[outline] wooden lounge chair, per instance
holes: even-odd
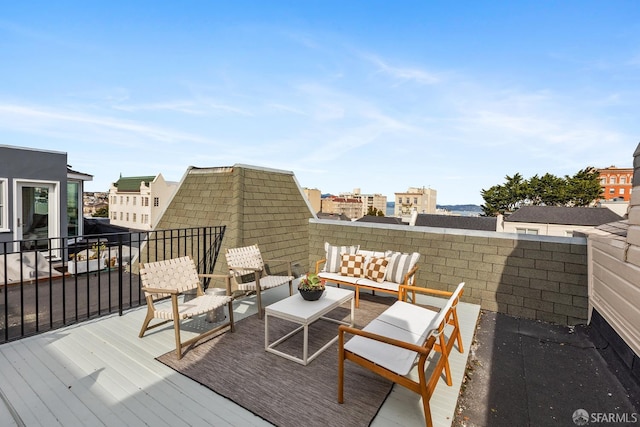
[[[174,326],[177,358],[182,359],[182,349],[228,326],[232,332],[234,331],[232,298],[229,275],[199,274],[193,261],[189,256],[179,258],[143,264],[140,274],[147,303],[147,313],[138,337],[142,338],[147,330],[155,328],[173,320]],[[229,320],[210,329],[201,334],[186,341],[182,342],[180,336],[180,321],[215,310],[227,304],[229,315]],[[203,292],[200,282],[201,277],[218,278],[224,278],[226,282],[226,295],[210,295]],[[167,308],[155,307],[156,300],[171,298],[171,306]],[[195,292],[193,298],[186,301],[179,299],[180,295],[188,291]],[[149,326],[150,321],[155,318],[162,319],[162,322]]]
[[[421,395],[426,424],[432,427],[432,420],[429,404],[430,399],[444,370],[447,385],[452,386],[448,356],[456,340],[458,344],[458,349],[462,354],[463,348],[456,308],[459,298],[463,291],[464,282],[459,284],[454,292],[439,291],[430,289],[403,285],[399,300],[361,330],[341,325],[339,331],[338,402],[344,403],[344,360],[349,360]],[[432,294],[449,297],[446,303],[438,312],[407,302],[407,297],[410,292],[415,297],[416,293]],[[433,348],[440,355],[435,363],[435,355],[431,362],[436,364],[429,378],[426,377],[427,360]],[[418,358],[417,366],[418,382],[408,376]],[[445,334],[446,324],[453,326],[447,342]],[[344,334],[354,334],[346,344]]]
[[[236,278],[238,285],[238,289],[245,291],[255,291],[257,301],[259,318],[263,319],[263,308],[261,294],[262,291],[289,283],[289,295],[293,294],[292,282],[294,278],[292,275],[291,261],[280,259],[263,260],[262,256],[257,244],[246,247],[232,248],[226,249],[226,260],[231,275]],[[271,275],[267,273],[266,265],[270,263],[286,263],[287,267],[287,275]],[[252,280],[248,281],[244,281],[242,276],[253,275]]]

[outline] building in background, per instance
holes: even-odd
[[[314,213],[319,213],[321,210],[321,193],[319,189],[315,189],[303,188],[303,191],[309,201]]]
[[[165,181],[162,174],[155,176],[122,177],[111,185],[109,193],[109,216],[111,224],[131,229],[144,230],[152,230],[155,224],[170,201],[178,186],[176,182]]]
[[[348,199],[353,199],[361,201],[361,206],[362,210],[360,215],[356,217],[352,217],[352,219],[357,219],[367,215],[370,209],[374,208],[378,211],[382,212],[383,215],[386,215],[386,206],[387,200],[386,196],[379,194],[362,194],[360,188],[355,188],[352,193],[340,193],[339,196]]]
[[[620,221],[622,217],[609,209],[601,207],[576,207],[554,206],[524,206],[507,216],[498,215],[497,231],[511,233],[572,237],[577,232],[583,233],[594,229],[600,225]]]
[[[598,170],[600,177],[601,186],[604,190],[603,197],[604,200],[623,200],[628,202],[630,199],[633,186],[633,178],[634,168],[618,168],[614,166],[610,166],[610,167]]]
[[[349,198],[330,195],[321,199],[321,212],[327,214],[345,215],[347,217],[352,220],[357,219],[362,217],[362,201],[355,198]]]
[[[433,189],[424,187],[418,188],[411,187],[405,192],[395,192],[395,208],[394,215],[403,218],[407,218],[407,223],[413,211],[419,214],[436,214],[436,204],[437,192]]]
[[[92,175],[72,170],[67,163],[67,153],[14,146],[0,145],[0,242],[21,241],[21,247],[16,243],[8,250],[42,250],[46,252],[51,249],[49,239],[60,237],[72,238],[83,234],[82,207],[82,198],[84,182],[93,180]],[[53,256],[61,255],[54,251]]]
[[[108,200],[109,196],[109,192],[85,192],[83,196],[83,217],[91,217],[98,211],[102,209],[108,209],[109,205]]]

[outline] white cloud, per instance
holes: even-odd
[[[199,136],[158,126],[144,124],[129,120],[120,119],[107,116],[91,115],[74,111],[54,110],[41,107],[31,107],[15,104],[0,104],[0,127],[29,133],[48,132],[61,136],[66,133],[75,134],[84,130],[86,140],[90,140],[94,136],[106,131],[138,136],[144,140],[151,140],[172,143],[187,141],[198,143],[212,143],[213,141]],[[111,142],[118,144],[117,139]]]
[[[365,55],[364,58],[378,67],[379,72],[386,74],[397,80],[406,81],[412,81],[424,85],[432,85],[441,82],[441,77],[419,68],[400,67],[391,65],[377,56],[371,55]]]

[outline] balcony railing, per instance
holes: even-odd
[[[146,304],[138,275],[140,262],[149,262],[189,255],[195,260],[199,273],[212,273],[221,248],[225,226],[148,231],[144,232],[124,232],[86,235],[73,238],[51,238],[28,242],[14,241],[0,243],[0,343],[18,339],[86,320],[114,313],[122,314],[124,310]],[[205,289],[210,283],[204,282]]]

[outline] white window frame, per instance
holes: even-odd
[[[537,229],[521,227],[516,227],[516,233],[520,234],[539,235],[539,230]]]
[[[16,241],[14,250],[19,250],[19,245],[18,240],[22,239],[21,231],[17,231],[22,228],[18,226],[18,218],[22,218],[22,213],[18,211],[18,197],[22,197],[20,189],[24,186],[32,187],[33,186],[47,186],[50,190],[50,202],[49,225],[49,237],[53,237],[60,236],[60,181],[54,181],[45,180],[23,179],[17,178],[13,180],[13,223],[14,231],[13,236]],[[51,241],[52,245],[51,249],[58,249],[60,245],[59,240],[55,238]]]
[[[0,178],[0,232],[9,232],[10,230],[8,226],[8,179],[4,178]]]

